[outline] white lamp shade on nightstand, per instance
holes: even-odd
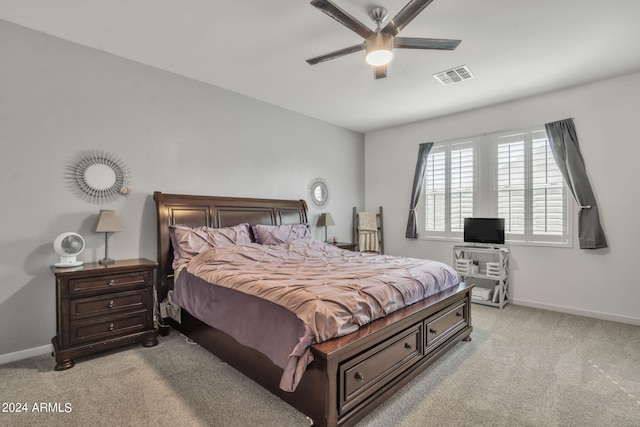
[[[122,231],[122,227],[118,220],[116,216],[115,211],[111,210],[101,210],[99,216],[95,231],[98,232],[118,232]]]
[[[319,217],[317,222],[317,226],[321,226],[325,227],[325,242],[327,242],[327,227],[335,225],[334,221],[330,213],[321,213]]]
[[[331,214],[329,213],[321,213],[318,219],[317,226],[331,226],[335,225],[334,221]]]
[[[98,262],[104,266],[116,262],[108,256],[108,233],[113,232],[118,232],[122,231],[122,227],[118,220],[116,216],[115,211],[111,210],[101,210],[99,215],[98,220],[95,231],[98,232],[105,232],[105,257]]]

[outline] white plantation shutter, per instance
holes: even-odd
[[[427,164],[424,187],[425,205],[425,230],[428,236],[450,237],[455,233],[463,233],[464,218],[473,216],[475,183],[474,174],[474,146],[472,142],[444,144],[434,147],[430,153]]]
[[[533,132],[532,139],[532,152],[531,156],[532,168],[532,235],[563,236],[566,232],[566,225],[564,219],[565,204],[564,181],[560,171],[557,166],[547,139],[546,131]]]
[[[451,171],[450,176],[451,188],[450,207],[451,211],[450,218],[450,228],[452,232],[463,232],[464,224],[464,217],[473,217],[474,181],[474,148],[468,144],[457,144],[452,147],[451,154]]]
[[[530,242],[567,242],[567,206],[564,182],[553,156],[544,130],[534,130],[532,131],[496,137],[496,184],[498,217],[505,218],[505,231],[507,240]]]
[[[425,230],[445,232],[446,216],[445,194],[446,188],[446,152],[442,147],[434,148],[431,151],[428,159],[426,171],[424,187],[426,207],[425,212]]]
[[[511,136],[499,138],[497,148],[497,184],[498,206],[498,217],[505,219],[505,233],[523,234],[525,229],[525,147],[524,140],[519,136]]]

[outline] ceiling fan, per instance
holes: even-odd
[[[311,0],[312,5],[364,38],[364,42],[359,44],[338,50],[306,60],[311,65],[315,64],[364,50],[367,52],[366,59],[368,63],[374,67],[374,79],[387,78],[387,66],[393,57],[393,48],[454,50],[462,40],[404,37],[397,37],[400,31],[406,26],[425,8],[434,0],[412,0],[392,19],[382,28],[382,24],[386,17],[388,11],[382,7],[376,7],[370,10],[369,15],[376,24],[377,28],[373,31],[329,0]]]

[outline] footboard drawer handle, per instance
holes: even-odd
[[[431,334],[437,334],[438,331],[436,329],[430,328],[429,331]]]
[[[463,317],[463,314],[460,312],[456,312],[456,316],[459,317]]]
[[[411,350],[413,348],[411,344],[409,343],[405,343],[404,345],[405,349]]]
[[[112,322],[109,327],[109,330],[112,331],[114,330],[115,326]]]
[[[115,305],[113,300],[110,300],[108,306],[108,308],[113,308],[114,306]]]
[[[354,376],[355,379],[359,381],[364,381],[365,377],[361,372],[356,372]]]

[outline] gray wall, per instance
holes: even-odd
[[[156,260],[156,246],[153,192],[276,198],[306,198],[308,184],[316,177],[325,178],[330,190],[330,203],[324,210],[332,213],[336,223],[328,232],[350,242],[352,206],[364,207],[364,135],[353,132],[217,88],[0,21],[0,172],[2,236],[0,266],[0,355],[45,351],[55,333],[55,282],[49,266],[58,260],[52,248],[53,239],[64,231],[77,231],[86,238],[86,250],[79,258],[90,263],[104,256],[104,235],[93,232],[99,209],[115,209],[125,231],[110,236],[110,255],[117,259],[144,257]],[[93,149],[105,150],[119,157],[131,170],[134,193],[103,206],[81,200],[69,188],[64,176],[65,166],[81,152]],[[310,206],[310,219],[313,224],[320,212]],[[323,230],[315,230],[315,236],[323,239]]]
[[[636,324],[640,324],[640,288],[635,279],[638,266],[638,213],[640,209],[640,188],[638,184],[638,118],[640,114],[640,73],[597,83],[490,107],[367,134],[365,140],[365,170],[366,203],[368,210],[380,205],[385,209],[385,248],[387,252],[405,256],[424,257],[452,263],[452,243],[429,240],[410,241],[404,238],[410,194],[419,143],[459,138],[490,132],[541,124],[570,117],[574,118],[582,152],[596,197],[610,249],[592,251],[580,250],[577,241],[577,208],[574,209],[573,248],[554,248],[539,246],[511,246],[511,295],[515,303]]]

